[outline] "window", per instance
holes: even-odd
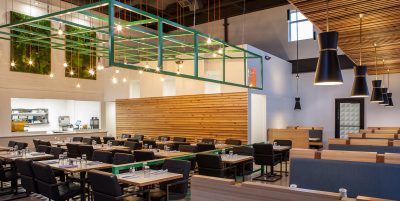
[[[313,25],[303,14],[298,11],[294,10],[289,10],[288,23],[289,27],[289,31],[288,35],[289,39],[289,43],[297,40],[297,25],[298,27],[298,34],[299,40],[311,39],[314,35]]]

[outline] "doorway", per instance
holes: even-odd
[[[335,102],[335,138],[347,138],[347,134],[353,132],[357,132],[361,129],[364,129],[364,98],[344,98],[342,99],[336,99]]]

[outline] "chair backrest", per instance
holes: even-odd
[[[139,141],[143,141],[144,139],[144,135],[136,134],[133,136],[133,139],[138,139]]]
[[[37,187],[36,183],[34,179],[34,174],[32,164],[33,164],[32,160],[28,159],[16,159],[15,162],[16,167],[19,174],[20,174],[22,188],[23,187],[28,193],[33,192],[37,192]]]
[[[186,138],[184,137],[174,137],[173,140],[175,142],[186,142]]]
[[[39,145],[37,149],[35,150],[38,152],[43,152],[47,154],[50,154],[51,147],[49,146],[43,145]]]
[[[170,137],[168,136],[158,136],[157,140],[162,141],[169,141],[170,139]]]
[[[35,176],[35,180],[37,183],[37,189],[40,194],[50,199],[56,200],[60,200],[60,193],[58,188],[59,187],[54,184],[58,184],[53,171],[51,167],[45,164],[37,162],[34,162],[32,165],[34,174]]]
[[[155,158],[154,152],[152,151],[146,151],[136,150],[138,151],[134,151],[134,153],[135,161],[138,162],[150,160],[154,160]]]
[[[215,144],[216,139],[215,141],[215,139],[208,138],[204,138],[200,141],[203,143],[210,144]]]
[[[120,153],[115,153],[113,159],[113,164],[116,165],[131,163],[134,163],[134,156],[132,154]]]
[[[163,169],[168,169],[168,172],[170,172],[183,175],[183,178],[179,180],[188,180],[190,175],[191,165],[190,161],[180,160],[166,159],[163,165]],[[169,188],[169,192],[177,193],[183,196],[184,198],[187,193],[188,189],[188,181],[181,184],[176,185]],[[160,184],[160,189],[165,190],[167,189],[167,182]]]
[[[33,139],[33,143],[36,150],[37,149],[39,145],[39,141],[41,140],[37,139]]]
[[[39,140],[39,145],[51,146],[51,143],[48,141],[43,140]]]
[[[110,140],[112,146],[118,146],[122,143],[120,141],[114,140]]]
[[[274,144],[276,142],[277,145],[282,146],[288,146],[292,147],[292,141],[290,140],[284,140],[276,139],[275,141],[274,139]]]
[[[149,147],[150,145],[154,148],[158,147],[157,146],[156,141],[154,140],[143,140],[143,145],[147,144]]]
[[[60,154],[62,154],[64,151],[64,149],[60,147],[51,147],[50,152],[51,156],[52,154],[54,159],[58,159]]]
[[[243,155],[250,156],[254,156],[254,148],[244,146],[240,146],[238,147],[233,147],[233,152],[234,154]]]
[[[83,138],[84,137],[73,137],[72,140],[74,142],[82,142]]]
[[[111,164],[113,160],[113,154],[111,152],[105,151],[101,151],[97,150],[93,152],[92,160],[95,161],[97,161],[105,163]]]
[[[137,150],[138,148],[138,143],[130,141],[125,141],[124,144],[125,147],[129,147],[131,151],[133,150]]]
[[[91,139],[95,141],[96,141],[97,144],[102,144],[101,138],[98,136],[91,136]]]
[[[198,152],[209,151],[209,150],[213,150],[215,149],[215,145],[213,144],[202,143],[198,143],[197,146]]]
[[[225,142],[225,144],[232,145],[241,145],[242,144],[241,140],[233,139],[227,139]]]
[[[69,157],[73,158],[80,157],[81,155],[79,151],[79,145],[77,144],[71,143],[67,143],[66,146],[67,146],[68,156]]]
[[[82,142],[89,145],[92,145],[92,139],[90,138],[84,138],[83,137]]]
[[[138,139],[132,138],[128,138],[127,141],[134,142],[138,143],[139,145],[140,140]]]
[[[13,147],[18,143],[16,141],[10,140],[8,143],[8,147]]]
[[[93,170],[88,172],[88,178],[91,184],[91,187],[93,191],[94,195],[94,200],[98,200],[102,201],[109,200],[115,200],[112,198],[118,197],[123,195],[123,193],[121,189],[121,187],[116,176],[110,173],[99,171],[98,171]]]
[[[132,136],[129,134],[121,134],[121,138],[130,138]]]
[[[115,140],[115,137],[109,137],[105,136],[107,137],[103,137],[103,140],[104,144],[108,144],[106,143],[111,140]]]
[[[172,148],[172,150],[179,150],[179,147],[183,145],[190,145],[190,143],[186,142],[174,142]]]
[[[79,146],[79,151],[80,155],[86,154],[87,161],[88,160],[92,160],[94,149],[92,145],[79,145],[78,148]]]
[[[214,169],[221,169],[223,166],[222,160],[220,155],[212,154],[202,154],[198,153],[200,154],[196,154],[196,159],[199,169],[201,168]]]
[[[179,151],[184,152],[188,152],[195,153],[199,150],[197,150],[197,146],[189,145],[180,145],[179,147]]]
[[[257,144],[253,144],[254,152],[254,160],[255,164],[260,165],[265,165],[269,164],[268,162],[272,160],[274,152],[273,151],[273,145],[271,144],[255,143]]]
[[[317,141],[322,141],[323,135],[323,131],[321,130],[309,130],[309,138],[314,138],[319,140]]]
[[[16,145],[18,150],[21,150],[27,148],[28,144],[29,143],[21,142],[17,142]]]

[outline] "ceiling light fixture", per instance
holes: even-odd
[[[91,76],[95,75],[95,71],[93,69],[89,69],[89,73]]]
[[[207,40],[207,44],[211,44],[212,42],[211,38],[209,37]]]
[[[115,77],[113,77],[112,80],[113,84],[117,84],[118,82],[117,78]]]
[[[296,62],[296,92],[295,103],[294,110],[301,110],[301,106],[299,92],[299,49],[298,32],[298,26],[296,26],[296,55],[297,53]],[[296,9],[296,22],[298,19],[298,12]]]
[[[124,82],[122,83],[126,83],[127,82],[127,78],[124,77],[122,81]]]
[[[76,88],[81,88],[81,87],[80,83],[77,83],[76,86]]]
[[[382,81],[380,80],[378,80],[377,67],[377,47],[376,43],[374,43],[375,55],[375,76],[376,74],[375,80],[372,81],[372,85],[373,87],[370,102],[373,103],[378,103],[383,102],[382,90],[381,87]]]
[[[393,93],[389,92],[387,93],[388,103],[388,104],[384,106],[389,107],[394,107],[393,101],[392,98],[392,94]],[[387,69],[388,83],[388,91],[390,88],[390,68]]]
[[[15,67],[16,65],[15,61],[13,60],[12,60],[10,65],[12,66],[10,67]]]
[[[338,85],[343,84],[343,79],[342,77],[340,64],[338,59],[337,50],[337,46],[339,33],[335,31],[329,31],[329,5],[327,0],[326,17],[327,15],[326,22],[327,27],[326,32],[323,32],[318,35],[318,42],[320,53],[317,65],[316,70],[314,81],[314,85]]]
[[[122,31],[122,27],[119,23],[116,27],[117,31]]]
[[[385,78],[385,74],[382,75],[383,79],[382,80],[383,86],[382,89],[381,87],[382,91],[383,102],[380,102],[379,104],[384,106],[389,105],[389,102],[387,94],[388,90],[389,89],[384,86]],[[385,66],[384,60],[382,60],[383,64],[383,68],[384,70]]]
[[[142,75],[143,74],[143,70],[139,70],[139,74]]]
[[[64,68],[68,67],[68,66],[67,62],[64,62],[63,64]]]
[[[354,69],[354,80],[352,89],[351,93],[351,97],[356,97],[360,98],[367,97],[369,96],[369,92],[367,83],[366,79],[367,67],[364,65],[362,65],[362,22],[363,14],[359,14],[360,20],[360,35],[359,40],[360,38],[359,57],[360,55],[359,62],[359,66],[355,66]]]
[[[53,78],[55,76],[53,75],[55,74],[51,73],[49,75],[50,78]]]
[[[147,63],[146,62],[145,69],[148,69],[149,68],[149,64]]]
[[[28,63],[29,65],[33,65],[33,61],[30,59]]]

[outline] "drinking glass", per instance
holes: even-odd
[[[86,154],[82,154],[82,158],[84,166],[85,165],[87,165],[87,158]]]
[[[347,198],[347,189],[343,188],[340,188],[339,191],[341,198]]]
[[[233,151],[231,149],[229,152],[229,157],[231,157],[232,159],[233,155]]]
[[[144,149],[148,149],[148,144],[144,144]]]
[[[152,149],[153,148],[152,145],[149,145],[149,149]]]
[[[274,141],[273,146],[277,146],[277,142],[275,142]]]
[[[150,167],[146,165],[145,167],[144,165],[144,177],[150,177]]]
[[[65,155],[61,154],[59,156],[59,165],[63,165],[64,163],[64,156]]]

